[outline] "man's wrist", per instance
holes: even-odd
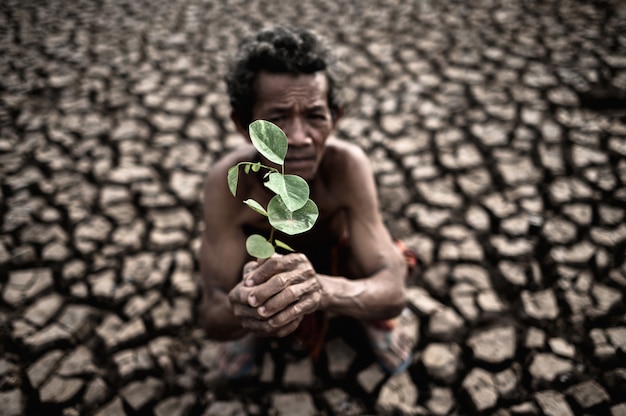
[[[320,282],[321,290],[321,299],[320,301],[321,309],[328,312],[335,312],[340,313],[344,312],[341,299],[346,295],[350,296],[348,292],[350,289],[347,284],[348,280],[345,278],[340,276],[318,275],[318,281]]]
[[[320,297],[321,295],[320,304],[320,309],[324,311],[328,311],[332,310],[332,287],[331,289],[332,284],[331,277],[326,275],[318,274],[317,278],[320,285]]]

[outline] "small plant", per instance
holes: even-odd
[[[309,197],[310,191],[307,182],[298,175],[285,175],[284,170],[284,160],[287,153],[288,143],[286,135],[279,127],[272,123],[264,120],[257,120],[249,125],[249,132],[252,143],[258,152],[271,162],[279,166],[280,170],[273,167],[264,165],[259,162],[241,162],[229,169],[227,178],[230,191],[235,197],[238,182],[240,166],[243,166],[245,173],[258,172],[262,169],[267,170],[264,179],[264,185],[275,194],[271,199],[266,209],[254,199],[248,199],[243,202],[256,212],[267,217],[272,228],[268,239],[258,234],[250,235],[246,241],[246,249],[250,255],[259,259],[271,257],[275,252],[275,248],[279,247],[291,251],[295,251],[285,243],[275,238],[275,230],[279,231],[289,235],[295,235],[311,230],[319,215],[318,207]]]

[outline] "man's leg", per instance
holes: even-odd
[[[418,331],[417,322],[409,309],[405,308],[403,312],[397,317],[391,320],[379,321],[371,321],[363,322],[364,330],[379,364],[385,372],[391,375],[397,374],[405,370],[412,362],[413,350],[418,340]]]
[[[415,316],[406,306],[402,313],[392,320],[364,321],[362,324],[374,353],[381,367],[389,374],[397,374],[405,370],[411,363],[414,348],[418,341],[418,329]],[[342,259],[351,258],[348,254],[350,248],[347,240],[342,240],[334,250],[332,256],[333,271],[338,274],[345,271],[349,274],[350,266]],[[407,267],[407,280],[411,279],[417,268],[417,258],[415,253],[400,240],[395,239],[394,243],[403,256]]]
[[[252,374],[255,365],[257,348],[256,340],[250,333],[237,340],[220,343],[218,361],[218,368],[223,378],[236,379],[244,378]]]

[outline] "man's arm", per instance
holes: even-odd
[[[322,308],[328,310],[362,319],[386,319],[399,315],[406,303],[405,283],[407,270],[403,257],[393,242],[379,212],[377,191],[373,173],[366,155],[360,148],[348,144],[345,150],[350,157],[342,157],[340,165],[342,182],[341,186],[345,191],[343,199],[346,205],[352,260],[362,278],[350,279],[340,276],[319,276],[322,287]]]
[[[242,269],[246,261],[245,236],[237,221],[237,212],[241,211],[234,205],[240,202],[231,196],[227,188],[226,176],[223,172],[225,163],[214,166],[208,174],[203,188],[203,213],[204,225],[200,253],[200,264],[202,283],[202,302],[200,308],[201,321],[209,337],[223,340],[240,338],[245,332],[233,312],[227,293],[242,280]]]

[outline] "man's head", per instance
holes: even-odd
[[[333,55],[320,37],[311,31],[284,25],[280,25],[269,29],[262,30],[255,34],[243,39],[226,78],[229,97],[234,116],[246,128],[253,120],[252,108],[256,100],[256,80],[259,73],[264,72],[280,74],[312,74],[323,71],[328,81],[328,106],[334,119],[339,116],[341,109],[339,89],[334,68],[335,61]]]

